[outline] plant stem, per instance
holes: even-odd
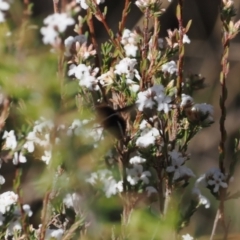
[[[60,7],[60,5],[59,0],[53,0],[53,3],[54,13],[60,13],[61,12]]]
[[[130,5],[130,0],[125,0],[125,3],[124,8],[122,12],[122,16],[121,21],[119,25],[119,38],[122,34],[122,32],[125,26],[126,22],[127,15],[128,9]]]
[[[88,16],[87,18],[87,22],[89,29],[91,41],[93,45],[97,52],[97,57],[95,59],[95,63],[96,67],[100,67],[100,58],[98,52],[98,44],[96,39],[95,30],[93,22],[92,14],[90,10],[88,8],[87,12]]]
[[[177,87],[177,103],[179,104],[181,101],[182,88],[183,78],[183,72],[184,54],[184,49],[183,38],[184,34],[183,21],[183,1],[185,0],[178,0],[177,12],[177,16],[179,27],[179,51],[178,68]]]

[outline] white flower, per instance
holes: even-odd
[[[30,206],[28,204],[24,204],[22,207],[24,211],[27,215],[29,217],[31,217],[33,213],[31,210]]]
[[[7,132],[9,131],[4,131],[4,133],[2,139],[6,139],[5,146],[8,149],[14,150],[17,146],[17,142],[15,134],[14,135],[14,130],[10,130],[12,131]]]
[[[33,152],[35,148],[34,143],[35,142],[37,141],[36,133],[34,132],[29,132],[26,139],[27,140],[23,146],[23,148],[27,149],[27,151],[31,153]]]
[[[124,46],[124,51],[125,49],[126,56],[131,57],[136,57],[138,48],[136,45],[130,44],[128,44]]]
[[[76,214],[80,214],[81,210],[80,205],[81,207],[81,203],[82,197],[77,193],[73,193],[71,194],[67,194],[63,200],[63,202],[66,206],[68,208],[73,208]]]
[[[139,156],[135,156],[133,157],[129,160],[130,165],[131,164],[137,164],[146,162],[146,159],[142,158]]]
[[[6,191],[8,192],[5,192],[1,194],[0,195],[0,211],[3,215],[4,214],[8,211],[9,211],[11,205],[16,204],[16,203],[18,199],[18,195],[11,191]]]
[[[9,10],[10,6],[9,3],[2,0],[0,0],[0,23],[5,21],[5,16],[3,12],[1,11],[4,11]]]
[[[21,153],[23,152],[17,153],[19,152],[15,152],[14,155],[13,160],[13,164],[16,165],[20,163],[26,163],[27,161],[26,157]]]
[[[47,45],[48,44],[49,44],[53,45],[55,42],[59,34],[58,33],[52,26],[48,26],[46,27],[42,27],[40,30],[40,31],[43,36],[43,43]]]
[[[145,8],[155,3],[157,1],[155,0],[138,0],[134,3],[140,8]]]
[[[186,235],[182,235],[182,240],[194,240],[194,239],[191,235],[187,234]]]
[[[0,185],[3,185],[5,183],[5,179],[1,174],[0,176]]]
[[[156,100],[158,108],[157,106],[157,110],[160,111],[164,111],[164,113],[168,113],[170,109],[171,105],[170,104],[172,100],[171,101],[171,97],[168,96],[163,93],[161,94],[159,94],[154,97],[155,101]]]
[[[147,89],[146,91],[140,92],[138,93],[136,103],[137,106],[139,111],[143,111],[144,108],[148,108],[152,109],[155,104],[155,102],[153,100],[152,96],[151,89]]]
[[[43,161],[48,165],[51,159],[52,155],[52,154],[51,150],[45,150],[44,153],[44,155],[42,155],[41,160]]]
[[[116,183],[116,186],[115,186],[118,192],[123,192],[123,181],[120,181]]]
[[[149,146],[154,144],[157,138],[160,136],[159,131],[159,130],[153,127],[154,128],[148,128],[144,129],[141,133],[141,135],[136,141],[136,146],[140,147],[141,148],[145,148],[149,147]]]
[[[156,193],[157,193],[157,192],[156,188],[152,187],[153,186],[150,186],[146,187],[146,189],[148,198],[151,194]]]
[[[86,2],[86,0],[76,0],[76,2],[80,4],[81,8],[86,9],[84,10],[88,9],[89,6],[88,5]],[[99,6],[100,3],[104,3],[106,1],[104,0],[96,0],[96,2]]]
[[[125,74],[126,78],[133,79],[136,74],[137,74],[134,68],[137,63],[136,59],[132,58],[133,59],[129,58],[125,58],[123,59],[115,66],[115,70],[114,73],[120,75]]]
[[[127,57],[136,57],[138,48],[137,45],[137,37],[138,37],[136,33],[132,32],[128,29],[124,29],[122,37],[121,42],[124,46],[125,52]]]
[[[192,97],[188,95],[184,94],[182,94],[181,98],[181,102],[180,106],[185,108],[186,107],[192,106],[193,102],[194,102]]]
[[[169,72],[167,73],[172,74],[177,73],[178,69],[177,70],[177,66],[175,62],[176,61],[172,61],[168,62],[162,65],[162,70],[164,73]]]
[[[57,240],[61,240],[64,233],[64,230],[62,229],[47,229],[46,232],[45,236],[45,240],[54,240],[52,239]]]
[[[144,108],[148,108],[152,109],[154,105],[157,105],[157,110],[159,111],[163,111],[166,113],[168,112],[171,106],[170,103],[172,98],[164,94],[164,88],[160,83],[159,85],[155,85],[143,92],[139,92],[137,96],[136,105],[138,106],[138,110],[142,112]]]
[[[175,150],[171,151],[173,152],[169,152],[169,154],[171,158],[171,165],[166,168],[166,171],[169,173],[174,173],[173,177],[173,181],[183,178],[195,177],[195,176],[191,169],[190,169],[183,165],[185,162],[185,158],[183,158],[181,153],[180,153]]]
[[[74,20],[74,19],[70,17],[65,13],[55,13],[45,18],[43,22],[44,22],[45,25],[51,26],[55,28],[61,33],[65,32],[68,26],[73,25],[75,21]]]
[[[116,194],[118,191],[117,187],[117,183],[116,180],[111,177],[110,177],[104,181],[103,191],[104,191],[107,198],[111,197],[111,196]]]
[[[0,0],[0,10],[1,10],[5,11],[9,9],[10,7],[9,3],[2,0]]]
[[[183,36],[183,43],[185,43],[190,44],[191,40],[189,38],[185,33]]]
[[[91,174],[90,178],[87,178],[86,181],[92,185],[96,185],[98,182],[102,186],[102,190],[103,190],[107,198],[108,198],[117,193],[123,191],[122,181],[118,182],[113,178],[111,171],[107,170],[108,169],[105,169],[101,170],[96,171],[98,172],[91,173]]]
[[[205,178],[207,187],[208,187],[212,188],[214,193],[218,192],[221,187],[223,188],[227,188],[228,186],[228,184],[226,182],[226,178],[224,174],[217,168],[212,168],[205,174]]]
[[[133,168],[126,168],[127,177],[127,181],[132,185],[136,185],[139,181],[141,181],[146,184],[150,183],[149,182],[148,176],[149,178],[151,175],[152,174],[148,171],[143,171],[143,166],[138,164],[135,164],[134,163]]]
[[[75,24],[74,23],[74,19],[70,17],[65,13],[55,13],[45,18],[44,21],[43,21],[46,26],[42,27],[40,30],[40,31],[43,36],[43,40],[44,44],[49,44],[54,45],[54,44],[56,41],[59,34],[60,33],[64,33],[68,26]]]
[[[99,86],[97,84],[98,81],[97,80],[94,76],[92,76],[90,72],[91,68],[92,67],[89,67],[84,64],[79,64],[78,66],[72,65],[71,64],[70,69],[68,73],[69,77],[71,75],[75,75],[75,76],[79,81],[79,85],[82,86],[83,86],[91,90],[99,90]]]

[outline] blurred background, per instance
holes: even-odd
[[[191,43],[185,46],[186,51],[184,64],[185,74],[192,73],[201,74],[205,79],[205,88],[195,93],[194,97],[195,103],[200,103],[205,102],[213,105],[215,114],[215,123],[210,127],[203,130],[196,135],[190,144],[189,153],[191,153],[191,160],[188,164],[192,167],[198,177],[210,168],[218,166],[218,146],[220,137],[219,128],[219,118],[220,114],[219,107],[220,84],[219,81],[220,63],[222,51],[221,40],[221,23],[219,19],[219,7],[220,0],[184,0],[184,21],[185,25],[191,18],[192,24],[188,33]],[[234,139],[240,128],[240,34],[231,42],[230,51],[230,70],[227,82],[228,91],[226,128],[228,134],[228,138],[226,146],[228,151],[226,158],[227,161],[231,161]],[[196,235],[210,235],[216,211],[217,201],[206,191],[202,191],[210,199],[211,205],[210,209],[201,208],[194,216],[189,228],[184,231],[188,232],[195,232]],[[163,0],[162,6],[166,9],[165,13],[160,17],[161,28],[159,37],[163,38],[167,36],[167,30],[178,28],[178,24],[175,15],[177,1],[173,0],[170,4],[167,0]],[[117,32],[119,22],[124,4],[124,0],[106,0],[102,6],[108,5],[108,13],[106,19],[113,32]],[[226,205],[226,219],[231,219],[230,233],[240,233],[240,200],[231,200]],[[53,12],[53,5],[51,0],[33,0],[34,5],[33,10],[33,15],[40,24],[44,17]],[[128,17],[126,27],[130,29],[137,27],[142,27],[143,18],[141,13],[132,0],[132,9],[131,13]],[[100,22],[95,21],[96,29],[96,36],[99,42],[103,42],[107,39],[107,35]],[[239,183],[240,181],[240,168],[238,165],[234,180],[231,184],[230,189],[236,191],[240,189]],[[236,19],[240,19],[240,0],[235,0],[234,2],[237,12]],[[27,201],[31,202],[34,197],[29,195]],[[221,227],[217,230],[221,234]]]

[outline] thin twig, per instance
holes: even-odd
[[[183,78],[183,72],[184,54],[184,49],[183,38],[184,34],[183,21],[183,1],[185,0],[178,0],[177,12],[177,16],[179,27],[179,51],[178,68],[177,87],[177,99],[178,105],[181,101],[182,88]]]
[[[129,7],[130,1],[131,0],[125,0],[125,3],[124,8],[122,12],[122,16],[121,21],[119,25],[119,38],[122,34],[122,32],[125,26],[128,13],[127,15],[127,12]]]
[[[48,210],[49,200],[50,199],[51,191],[48,191],[45,195],[43,202],[43,206],[41,220],[42,224],[40,232],[40,240],[44,240],[45,239],[45,235],[47,226]]]
[[[60,13],[61,12],[60,7],[60,1],[58,0],[53,0],[53,3],[54,13]]]
[[[218,222],[220,214],[220,210],[218,209],[216,214],[213,226],[211,234],[210,240],[213,240],[213,238],[215,234]]]
[[[100,57],[98,51],[98,45],[95,33],[95,30],[93,22],[92,14],[90,9],[88,9],[87,12],[88,16],[87,18],[87,22],[89,29],[91,41],[93,45],[97,52],[97,57],[95,59],[95,63],[96,67],[100,67]]]
[[[143,63],[142,71],[142,75],[140,85],[140,87],[142,91],[146,89],[147,88],[146,79],[147,66],[145,65],[147,57],[147,51],[149,46],[148,44],[149,36],[148,31],[149,19],[150,15],[149,17],[150,11],[149,13],[149,8],[146,8],[145,12],[144,13],[143,31],[143,39],[142,56],[142,65]]]

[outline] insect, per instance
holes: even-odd
[[[119,139],[119,140],[124,138],[126,131],[126,126],[127,126],[126,122],[123,117],[118,113],[124,111],[125,111],[133,107],[133,105],[122,108],[116,110],[114,109],[110,106],[106,104],[100,104],[96,106],[95,107],[97,115],[97,118],[99,122],[105,130],[109,131],[115,138]]]

